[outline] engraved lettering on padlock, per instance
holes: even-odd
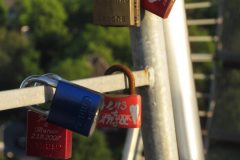
[[[83,106],[79,107],[78,115],[75,121],[76,121],[76,124],[75,129],[79,129],[78,128],[83,126],[85,121],[87,120],[85,119],[91,120],[95,115],[90,113],[92,113],[92,112],[88,110],[90,106],[90,109],[92,105],[92,101],[90,97],[86,96],[85,95],[82,99],[81,104]],[[81,122],[83,123],[78,123]]]
[[[104,115],[103,117],[100,121],[100,123],[105,123],[106,121],[106,124],[112,124],[112,123],[114,119],[114,117],[109,114],[108,115]]]
[[[36,121],[40,122],[48,120],[47,119],[47,118],[40,115],[38,115],[38,120]]]
[[[113,73],[115,70],[120,71],[126,73],[129,80],[130,90],[131,95],[117,95],[113,96],[109,95],[105,95],[103,108],[100,112],[100,114],[98,122],[98,126],[101,127],[108,127],[129,128],[139,128],[141,124],[141,98],[139,95],[135,95],[135,84],[134,77],[129,69],[127,69],[124,67],[117,65],[115,69],[114,66],[110,67],[110,68],[107,73]]]
[[[140,24],[140,0],[94,0],[94,10],[93,19],[95,24],[103,25],[118,26],[139,26]]]
[[[126,21],[126,16],[120,16],[114,15],[116,16],[103,16],[99,17],[99,20],[106,23],[125,23]]]
[[[50,130],[39,127],[35,128],[34,134],[33,132],[31,135],[31,139],[39,140],[52,141],[58,141],[63,137],[59,135],[58,136],[59,132],[55,130]]]
[[[44,125],[46,123],[46,118],[41,117],[39,114],[29,111],[28,110],[27,137],[27,155],[44,157],[55,158],[70,158],[71,154],[72,132],[63,128],[56,126],[52,124]]]
[[[75,118],[77,119],[75,120],[77,125],[74,127],[78,127],[76,129],[79,127],[82,127],[83,125],[83,121],[84,122],[87,116],[88,112],[88,106],[91,106],[91,100],[89,100],[90,98],[86,96],[84,98],[83,96],[81,103],[81,107],[79,107],[78,114],[79,115]],[[80,123],[78,122],[82,122],[82,123]]]
[[[31,147],[37,148],[42,150],[43,149],[53,151],[54,150],[58,150],[63,148],[64,147],[60,144],[46,143],[44,144],[40,143],[36,143]]]
[[[126,22],[126,16],[116,16],[118,15],[112,17],[112,22],[117,23],[122,23]]]
[[[120,4],[125,4],[129,3],[129,0],[114,0],[115,3]]]
[[[104,114],[102,111],[100,118],[98,122],[99,124],[108,125],[112,125],[117,127],[116,124],[118,124],[122,126],[126,126],[130,123],[133,123],[134,125],[138,125],[136,124],[139,123],[140,113],[140,109],[139,111],[140,106],[137,104],[133,102],[133,103],[126,102],[125,100],[121,101],[115,101],[109,100],[111,101],[105,102],[104,109],[105,109]],[[127,107],[128,106],[130,107]]]
[[[126,101],[116,101],[115,103],[112,101],[108,101],[110,102],[106,104],[108,105],[104,105],[105,108],[109,110],[118,109],[125,110],[127,107]]]
[[[43,114],[47,113],[46,111],[42,111],[38,112],[38,111],[35,113],[31,111],[27,111],[27,128],[26,149],[27,155],[34,156],[52,158],[63,159],[67,159],[71,157],[72,151],[72,132],[66,129],[54,125],[47,122],[47,118],[42,115]],[[25,87],[33,83],[28,81],[30,80],[28,79],[40,77],[35,75],[34,76],[30,76],[25,79],[22,83],[20,87],[21,88]],[[46,74],[41,76],[47,76],[51,77],[57,80],[62,78],[54,74],[50,73],[51,74]],[[35,111],[35,107],[29,106],[28,108]],[[36,83],[33,84],[37,85]]]
[[[127,120],[129,119],[128,115],[119,115],[120,118],[118,119],[120,119],[119,122],[120,125],[128,125],[128,124]]]
[[[109,103],[105,104],[104,103],[104,108],[108,109],[109,110],[113,110],[114,101],[113,103],[113,101],[109,101]]]

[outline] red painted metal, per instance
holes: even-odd
[[[106,95],[104,99],[104,106],[100,113],[97,123],[98,128],[99,127],[108,128],[115,128],[113,127],[120,128],[140,128],[141,126],[141,96],[139,95],[117,95],[109,96],[111,95]]]
[[[42,157],[61,159],[67,159],[71,158],[72,152],[72,132],[66,129],[47,122],[45,118],[39,114],[31,111],[28,111],[27,116],[27,136],[26,151],[27,155],[31,156]]]
[[[167,18],[168,17],[171,10],[175,1],[176,0],[141,0],[141,6],[145,9],[163,18]]]

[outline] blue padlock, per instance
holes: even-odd
[[[40,83],[44,84],[48,86],[55,87],[56,89],[49,111],[41,110],[37,108],[30,108],[34,111],[43,115],[47,117],[47,121],[60,126],[76,132],[86,136],[88,136],[92,134],[96,126],[97,117],[98,117],[99,110],[103,105],[103,96],[102,94],[84,87],[74,84],[68,81],[47,77],[49,76],[41,76],[37,77],[33,77],[28,79],[28,83]]]

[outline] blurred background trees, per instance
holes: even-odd
[[[239,146],[240,138],[240,121],[239,117],[240,113],[240,103],[239,99],[240,87],[239,83],[240,79],[240,71],[239,64],[231,67],[233,68],[227,68],[220,56],[214,56],[216,66],[216,84],[216,90],[213,98],[216,100],[216,108],[213,117],[212,126],[209,134],[211,141],[210,149],[208,153],[207,159],[212,160],[232,160],[239,159],[240,155],[239,153],[240,145]],[[213,53],[219,55],[223,55],[227,57],[233,55],[239,59],[240,50],[238,42],[240,38],[239,21],[237,20],[240,15],[240,10],[236,8],[240,5],[240,1],[235,0],[230,2],[226,0],[218,1],[220,0],[211,0],[211,9],[208,8],[199,10],[197,9],[189,11],[187,13],[189,19],[204,19],[217,17],[219,3],[222,3],[223,13],[223,23],[221,36],[219,40],[222,44],[222,49],[217,50],[217,45],[214,41],[192,44],[191,49],[193,53]],[[213,36],[217,34],[216,26],[202,26],[190,26],[189,31],[190,35],[208,35]],[[207,75],[211,74],[214,69],[211,61],[210,63],[198,64],[194,66],[195,73],[202,72]],[[210,88],[210,84],[205,82],[207,81],[196,82],[196,89],[209,94]],[[205,106],[209,106],[209,104],[201,100],[199,104],[200,109]],[[199,0],[186,0],[186,2],[202,2]],[[231,61],[235,61],[233,57]]]
[[[105,65],[109,65],[115,62],[121,62],[131,65],[130,43],[129,32],[127,28],[117,28],[94,26],[92,23],[92,2],[81,0],[56,0],[52,1],[46,0],[0,0],[0,26],[1,30],[0,45],[0,64],[2,65],[0,74],[4,83],[0,83],[0,89],[14,88],[18,87],[19,82],[27,75],[52,71],[60,73],[68,79],[91,76],[94,71],[93,63],[93,59],[104,61]],[[15,67],[20,67],[16,74],[10,74],[10,77],[6,77],[6,72],[12,71]],[[5,82],[11,79],[15,82]]]
[[[0,0],[0,90],[18,88],[21,81],[29,75],[36,74],[40,74],[50,72],[56,73],[65,78],[70,80],[102,75],[108,66],[114,63],[119,62],[127,64],[131,67],[130,41],[128,28],[116,28],[96,26],[92,24],[92,10],[93,2],[88,0]],[[74,135],[73,155],[73,159],[82,159],[86,160],[99,159],[109,160],[113,158],[111,153],[116,153],[114,159],[120,159],[121,153],[118,149],[114,151],[114,146],[110,149],[108,140],[102,131],[96,131],[93,137],[87,139],[78,135]],[[0,113],[2,125],[11,120],[11,115],[16,118],[15,114],[25,116],[25,111],[19,110],[11,110]]]
[[[239,151],[240,147],[240,117],[240,98],[239,100],[240,86],[239,84],[240,80],[240,70],[239,65],[235,65],[231,64],[233,66],[230,68],[226,67],[226,65],[219,59],[217,66],[218,68],[217,72],[216,105],[216,110],[214,118],[213,123],[211,135],[214,137],[212,145],[212,153],[209,158],[215,160],[223,160],[228,159],[235,160],[239,159],[240,155]],[[240,47],[239,43],[240,37],[240,29],[239,31],[240,22],[237,20],[240,15],[240,11],[237,7],[240,5],[240,1],[235,0],[231,1],[223,1],[223,13],[224,19],[222,35],[221,39],[223,44],[222,52],[227,56],[231,57],[231,56],[236,54],[237,58],[232,58],[232,62],[238,59],[238,63],[239,63]],[[219,143],[218,139],[221,139],[222,137],[223,141]]]

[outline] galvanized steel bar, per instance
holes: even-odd
[[[208,75],[201,73],[196,73],[193,75],[194,79],[199,80],[204,80],[208,79],[209,80],[210,79],[211,81],[214,77],[214,75],[212,74]]]
[[[212,3],[210,2],[195,2],[193,3],[189,3],[185,4],[185,8],[188,9],[193,9],[204,8],[208,8],[212,6]]]
[[[144,148],[143,143],[142,136],[141,132],[139,132],[138,141],[137,142],[137,146],[135,150],[135,154],[133,160],[145,160],[144,155],[144,151],[143,153]]]
[[[208,93],[196,92],[196,97],[200,99],[201,98],[209,99],[210,98],[210,94]]]
[[[179,156],[180,160],[203,160],[204,158],[203,147],[201,135],[200,122],[198,112],[197,102],[193,77],[193,73],[191,60],[190,55],[190,48],[188,38],[188,33],[186,21],[186,16],[184,6],[184,0],[177,0],[174,7],[175,7],[167,20],[164,21],[164,30],[167,49],[168,54],[167,55],[169,70],[172,98],[174,113],[175,122],[177,137]]]
[[[211,62],[213,59],[213,55],[209,54],[191,54],[192,63],[193,62]]]
[[[222,19],[220,18],[216,18],[214,19],[191,19],[187,20],[187,24],[190,26],[196,25],[200,26],[198,25],[214,25],[221,24],[222,23]]]
[[[192,42],[217,42],[219,40],[218,36],[189,36],[189,41]]]
[[[122,160],[133,160],[135,155],[136,150],[138,143],[139,138],[140,130],[139,128],[135,128],[131,129],[128,129],[126,138],[126,142],[124,146],[122,158]]]
[[[48,87],[39,86],[37,87],[33,87],[3,91],[0,92],[0,111],[3,110],[18,108],[31,105],[40,104],[44,103],[52,99],[52,98],[54,94],[54,88]],[[116,74],[114,75],[104,76],[84,79],[73,81],[72,82],[85,87],[101,92],[107,92],[125,89],[128,87],[128,83],[125,78],[123,74]],[[150,79],[149,79],[151,72],[147,69],[145,69],[145,70],[133,72],[135,77],[136,85],[137,86],[135,87],[146,86],[150,84]]]
[[[202,111],[204,110],[200,111],[199,112],[199,116],[202,117],[212,118],[213,117],[213,113],[212,112]]]
[[[151,80],[153,80],[149,87],[141,88],[139,91],[142,96],[142,133],[144,148],[144,154],[146,160],[178,160],[178,155],[174,122],[169,82],[167,61],[163,29],[163,22],[161,18],[147,11],[141,10],[142,20],[140,28],[130,28],[133,57],[133,60],[135,69],[142,69],[148,66],[154,69],[154,73]]]

